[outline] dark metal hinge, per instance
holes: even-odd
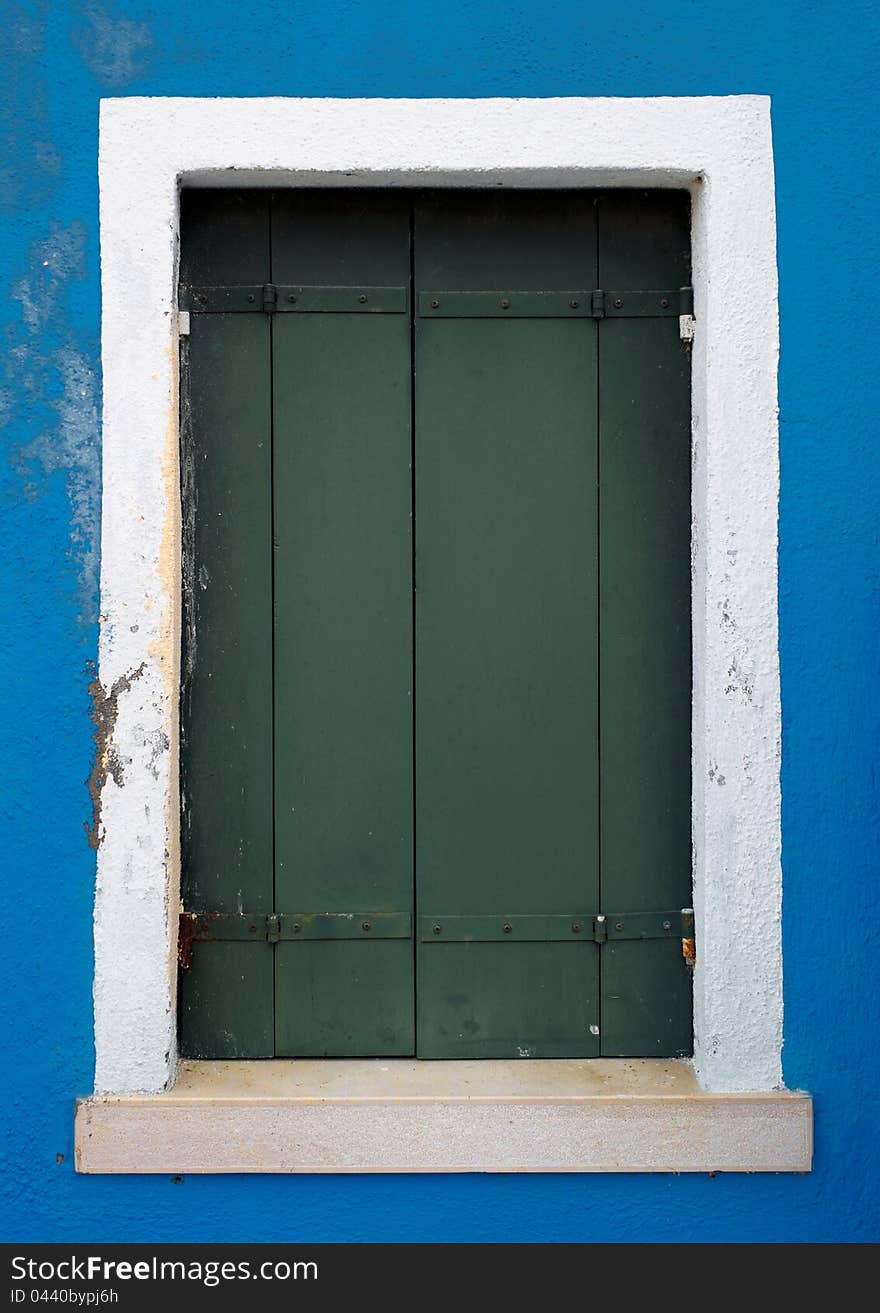
[[[274,284],[268,283],[263,285],[262,290],[262,308],[265,313],[273,313],[277,310],[278,296],[277,288]]]

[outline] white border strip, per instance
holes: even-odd
[[[107,1094],[165,1089],[175,1071],[175,934],[179,873],[177,722],[180,607],[180,558],[175,289],[179,181],[218,185],[317,185],[690,186],[693,199],[693,245],[697,330],[693,354],[694,888],[699,959],[695,979],[695,1067],[704,1088],[715,1091],[771,1090],[781,1084],[782,991],[777,570],[778,443],[776,386],[778,329],[773,161],[767,97],[483,100],[112,99],[100,104],[100,188],[104,405],[100,675],[104,691],[101,812],[95,918],[96,1089]]]

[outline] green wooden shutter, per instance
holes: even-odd
[[[591,197],[465,196],[429,199],[416,208],[416,797],[418,944],[418,1053],[424,1057],[590,1056],[599,1053],[599,951],[583,934],[585,919],[598,909],[597,451],[596,323],[580,317],[518,317],[531,292],[593,288],[596,275],[595,216]]]
[[[182,847],[184,903],[188,910],[234,917],[239,912],[268,915],[273,909],[271,400],[270,321],[265,315],[239,313],[193,314],[182,369],[182,449],[184,521],[184,611],[182,737]],[[255,1058],[273,1055],[273,949],[263,940],[229,939],[200,943],[181,979],[181,1046],[184,1054],[217,1058]],[[183,192],[181,200],[183,243],[181,280],[189,285],[260,284],[270,279],[269,196]]]
[[[685,907],[691,903],[690,749],[691,745],[690,474],[690,355],[680,340],[677,316],[604,318],[599,332],[600,612],[602,906],[610,913],[628,913],[608,923],[611,936],[639,931],[634,916]],[[691,976],[682,958],[680,924],[675,938],[610,938],[602,950],[602,1054],[609,1055],[681,1055],[692,1050]],[[689,197],[684,193],[610,192],[599,199],[599,285],[616,290],[625,310],[628,291],[636,289],[674,289],[690,282]]]
[[[404,197],[318,196],[280,194],[273,211],[273,278],[278,284],[350,289],[352,309],[274,315],[275,675],[276,905],[304,928],[276,949],[276,1033],[278,1054],[361,1055],[413,1053],[412,842],[411,360],[408,303],[410,233],[409,210]],[[369,308],[383,295],[371,288],[402,288],[397,310],[387,313]]]
[[[184,194],[181,303],[194,311],[184,375],[186,580],[183,794],[185,928],[195,942],[181,990],[183,1052],[197,1056],[370,1055],[439,1057],[661,1055],[690,1051],[690,977],[681,956],[682,917],[690,889],[689,357],[678,336],[678,288],[689,283],[688,198],[682,193],[429,193],[360,193]]]

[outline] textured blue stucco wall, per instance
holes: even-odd
[[[151,3],[21,1],[0,5],[0,218],[3,224],[0,302],[0,554],[0,674],[2,867],[8,939],[2,960],[4,1010],[13,1032],[8,1075],[7,1164],[0,1180],[3,1238],[23,1240],[583,1240],[702,1241],[877,1240],[880,1167],[876,1127],[878,792],[876,764],[880,732],[877,423],[877,140],[873,95],[880,8],[871,2],[631,0],[623,6],[588,0],[408,0],[252,0],[155,0]],[[741,94],[772,95],[778,196],[782,326],[780,608],[784,716],[785,1072],[788,1085],[809,1088],[816,1098],[816,1168],[810,1176],[514,1177],[77,1177],[72,1166],[73,1099],[92,1084],[91,924],[95,860],[85,837],[92,744],[86,688],[96,651],[100,449],[99,270],[96,167],[98,102],[101,95],[507,96]]]

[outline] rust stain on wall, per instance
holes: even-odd
[[[114,745],[113,738],[118,712],[118,698],[121,693],[130,690],[134,681],[141,677],[147,667],[145,662],[130,674],[118,677],[108,691],[103,685],[92,662],[88,662],[94,676],[87,687],[92,704],[89,715],[94,727],[95,756],[92,770],[86,783],[92,802],[92,823],[83,822],[90,846],[97,852],[103,836],[101,825],[102,792],[108,778],[112,778],[119,787],[123,782],[123,765]]]

